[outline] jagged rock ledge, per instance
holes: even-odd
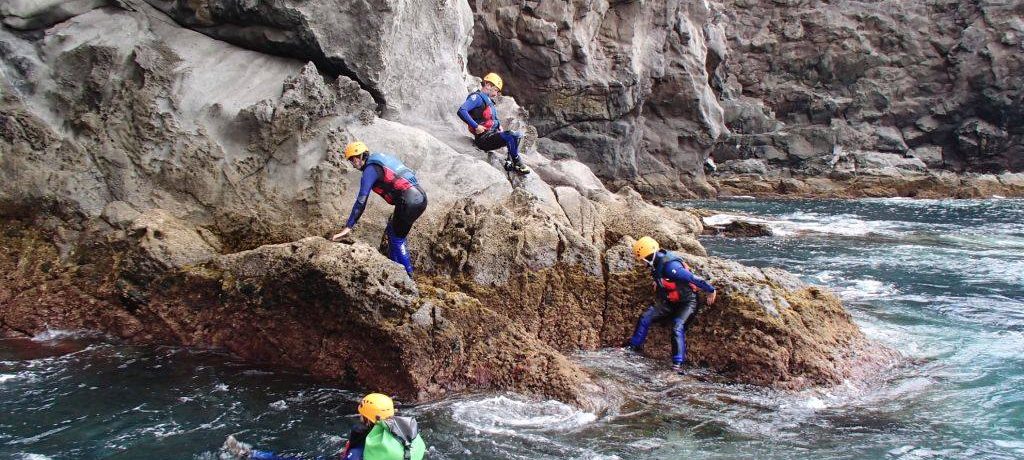
[[[435,61],[406,53],[370,33],[356,50],[347,35],[314,34],[324,53],[365,67],[327,76],[313,63],[246,50],[182,28],[145,3],[87,2],[83,10],[45,9],[35,31],[0,30],[0,174],[0,270],[0,327],[4,334],[33,335],[50,328],[86,328],[104,331],[133,342],[223,347],[251,360],[293,368],[418,400],[460,391],[511,390],[594,406],[596,383],[563,353],[621,344],[650,298],[650,281],[629,255],[633,237],[651,234],[665,246],[702,258],[701,223],[689,213],[653,206],[628,187],[611,194],[589,168],[574,159],[528,152],[524,159],[536,174],[510,182],[491,157],[474,149],[449,111],[464,98],[467,5],[381,1],[378,6],[398,8],[383,27],[400,31],[420,30],[405,21],[437,20],[427,37],[398,37],[431,47],[436,39],[455,52]],[[696,260],[698,270],[723,288],[720,304],[706,310],[690,338],[693,359],[739,381],[793,388],[837,382],[890,363],[894,353],[868,343],[833,296],[778,271],[751,269],[716,259]],[[409,240],[419,274],[415,284],[366,244],[338,245],[314,236],[336,227],[352,201],[358,178],[336,154],[339,145],[356,138],[399,157],[415,171],[431,202]],[[354,236],[360,241],[377,241],[391,209],[378,203],[367,210]],[[428,91],[414,83],[426,75],[452,76]],[[389,120],[375,117],[383,96],[398,115]],[[655,333],[649,350],[660,357],[666,334]],[[318,5],[283,2],[306,16]],[[399,122],[406,119],[433,120],[424,130]],[[519,114],[509,97],[500,113]],[[312,31],[333,30],[333,23],[316,22]],[[524,122],[509,118],[508,128]]]
[[[938,169],[929,169],[917,158],[877,152],[857,152],[853,154],[837,156],[834,161],[814,174],[775,165],[760,159],[731,160],[723,163],[720,175],[712,176],[710,181],[721,197],[745,196],[770,197],[817,198],[907,197],[932,199],[945,198],[967,198],[1018,197],[1024,196],[1024,173],[1003,172],[999,174],[959,173]]]

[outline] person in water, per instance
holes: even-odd
[[[427,203],[426,193],[419,185],[414,172],[396,158],[382,153],[371,153],[365,143],[358,141],[347,144],[343,153],[345,158],[356,168],[362,171],[359,191],[344,229],[331,237],[331,241],[339,241],[350,234],[365,209],[369,195],[371,190],[381,196],[388,203],[394,205],[395,209],[385,229],[385,234],[388,244],[388,257],[403,266],[411,278],[414,271],[406,246],[406,240],[414,223],[426,209]]]
[[[530,172],[522,163],[519,153],[520,145],[524,137],[523,133],[516,131],[504,131],[501,127],[497,111],[493,101],[503,89],[503,80],[496,73],[489,73],[482,78],[481,89],[468,95],[466,100],[458,110],[458,115],[466,124],[470,132],[474,137],[474,145],[485,152],[506,147],[508,156],[506,163],[506,170],[526,175]]]
[[[362,460],[365,453],[367,458],[387,460],[422,460],[425,450],[425,445],[418,433],[418,428],[414,420],[408,418],[395,416],[394,402],[390,397],[379,393],[369,393],[361,401],[357,410],[360,416],[360,421],[351,427],[348,439],[342,451],[332,457],[316,457],[315,460],[339,459],[344,460]],[[255,460],[303,460],[302,456],[280,456],[270,451],[251,449],[248,445],[238,442],[233,436],[229,436],[224,448],[237,458]],[[369,448],[373,454],[366,453]]]
[[[672,365],[674,370],[681,372],[686,354],[685,333],[688,322],[696,310],[697,302],[696,290],[707,291],[706,303],[710,305],[715,303],[717,294],[715,287],[692,273],[679,255],[660,249],[659,244],[653,238],[645,236],[636,241],[632,248],[637,260],[642,260],[650,266],[656,290],[655,303],[646,310],[638,321],[633,334],[627,344],[627,348],[635,352],[641,352],[651,324],[662,319],[672,319]]]

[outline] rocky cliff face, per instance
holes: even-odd
[[[804,186],[799,180],[782,186],[779,177],[828,178],[842,186],[825,186],[825,194],[855,195],[988,196],[992,194],[1022,194],[1019,175],[954,177],[935,170],[983,173],[1018,172],[1022,170],[1022,107],[1024,32],[1019,21],[1022,5],[1003,2],[776,2],[771,5],[742,1],[722,3],[721,18],[732,53],[716,74],[731,133],[714,151],[720,161],[751,159],[764,165],[773,192],[807,194],[819,185]],[[738,182],[762,182],[749,176],[724,185],[735,188]],[[750,166],[735,165],[734,173]]]
[[[584,1],[564,2],[477,2],[475,13],[478,20],[469,68],[478,73],[493,69],[513,75],[511,90],[525,104],[552,154],[577,157],[607,181],[636,183],[645,194],[667,196],[716,193],[703,180],[700,164],[709,154],[726,164],[723,182],[712,183],[723,194],[813,194],[822,184],[781,181],[793,178],[830,178],[823,194],[862,196],[859,189],[873,189],[868,195],[912,195],[924,181],[939,184],[924,190],[926,196],[980,196],[972,190],[987,189],[998,193],[1021,194],[1020,176],[951,178],[935,170],[994,174],[1024,170],[1022,115],[1024,36],[1019,3],[995,1],[861,2],[784,1],[762,2],[740,0],[717,2],[679,1],[633,2]],[[868,185],[848,179],[868,175]]]
[[[0,323],[5,334],[34,334],[51,327],[94,327],[139,343],[165,342],[226,347],[245,358],[292,367],[413,398],[427,398],[469,389],[508,389],[590,404],[596,385],[564,352],[620,344],[648,299],[645,276],[628,255],[632,238],[645,233],[698,257],[706,254],[695,238],[702,226],[692,214],[653,206],[629,187],[612,194],[586,165],[574,159],[525,156],[535,174],[516,180],[503,175],[493,155],[477,151],[451,121],[429,118],[429,107],[441,107],[445,97],[462,99],[466,75],[454,61],[466,52],[465,28],[428,29],[416,45],[457,52],[434,60],[388,47],[384,32],[356,45],[314,27],[317,9],[305,1],[252,7],[251,3],[155,2],[97,2],[72,10],[44,2],[5,16],[1,32],[0,175],[7,186],[0,190],[4,282],[0,290]],[[832,296],[778,273],[749,269],[722,261],[698,259],[698,265],[723,286],[722,301],[707,313],[707,327],[694,338],[694,359],[742,381],[789,386],[832,383],[887,363],[893,355],[870,346]],[[416,172],[431,201],[409,240],[419,272],[415,284],[367,244],[332,244],[316,236],[337,229],[351,205],[359,175],[336,155],[339,146],[358,137],[376,150],[394,152]],[[381,30],[410,30],[427,15],[426,4],[385,3],[359,6],[379,13]],[[390,209],[374,198],[355,233],[358,241],[377,242]],[[407,93],[407,76],[444,71],[455,75],[434,93]],[[245,46],[247,34],[258,32],[281,38],[290,45],[248,50],[210,37],[219,36]],[[433,18],[460,18],[464,3],[431,3]],[[338,7],[337,24],[359,24],[361,15]],[[513,100],[504,98],[501,113],[519,114]],[[173,18],[208,35],[185,30]]]
[[[645,194],[665,196],[711,193],[699,169],[708,150],[727,131],[722,108],[709,83],[709,75],[724,58],[726,49],[721,29],[711,21],[712,10],[706,2],[671,1],[637,2],[586,1],[562,2],[523,2],[501,1],[474,2],[477,25],[468,67],[478,75],[491,70],[507,75],[508,91],[525,105],[542,138],[541,149],[556,158],[577,158],[592,168],[602,178],[618,185],[632,184]]]

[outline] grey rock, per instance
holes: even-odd
[[[0,5],[0,14],[3,24],[14,29],[27,30],[47,28],[73,17],[103,6],[110,4],[109,0],[8,0]]]
[[[451,119],[451,113],[464,97],[460,90],[466,83],[463,72],[473,19],[468,2],[408,2],[385,0],[365,0],[342,2],[327,0],[305,1],[255,2],[239,0],[145,0],[184,25],[211,36],[249,49],[313,61],[325,72],[351,78],[370,94],[384,114],[406,120],[431,119]]]
[[[468,70],[479,75],[492,71],[503,74],[508,91],[527,108],[542,137],[574,146],[575,156],[606,180],[639,181],[648,193],[683,193],[685,187],[696,186],[688,174],[681,176],[676,170],[701,176],[700,165],[717,137],[726,132],[723,110],[709,82],[716,67],[726,57],[725,36],[713,21],[709,4],[661,1],[648,5],[626,2],[568,3],[526,3],[503,0],[478,3],[475,10],[476,25]],[[644,36],[644,47],[635,46],[635,37]]]
[[[890,126],[880,126],[875,128],[875,132],[877,140],[875,146],[876,150],[887,151],[901,153],[905,152],[909,149],[900,130]]]
[[[719,168],[721,172],[729,172],[739,174],[750,174],[767,175],[768,167],[765,161],[760,159],[747,159],[745,160],[735,160],[722,163]]]
[[[857,174],[880,176],[902,176],[907,174],[922,173],[928,168],[920,159],[912,157],[908,158],[896,154],[880,152],[860,151],[850,153],[855,162]]]
[[[920,147],[912,150],[912,156],[917,158],[930,168],[938,168],[944,166],[943,155],[943,148],[938,146],[931,146],[927,147]]]

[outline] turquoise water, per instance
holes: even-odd
[[[865,334],[904,353],[907,363],[874,380],[794,393],[722,383],[699,369],[678,377],[661,363],[607,349],[575,357],[609,385],[608,410],[593,415],[551,401],[536,401],[509,394],[472,395],[399,409],[418,418],[433,459],[520,459],[837,458],[1024,458],[1024,202],[1013,200],[963,201],[920,201],[884,199],[852,201],[735,201],[683,203],[720,210],[719,221],[740,213],[762,219],[776,236],[750,239],[704,238],[709,252],[753,265],[785,267],[810,282],[830,286],[840,294]],[[340,388],[301,374],[268,370],[242,363],[218,351],[129,346],[87,333],[54,331],[31,340],[0,340],[0,458],[222,458],[221,444],[229,433],[254,446],[305,455],[328,454],[342,446],[360,390]]]

